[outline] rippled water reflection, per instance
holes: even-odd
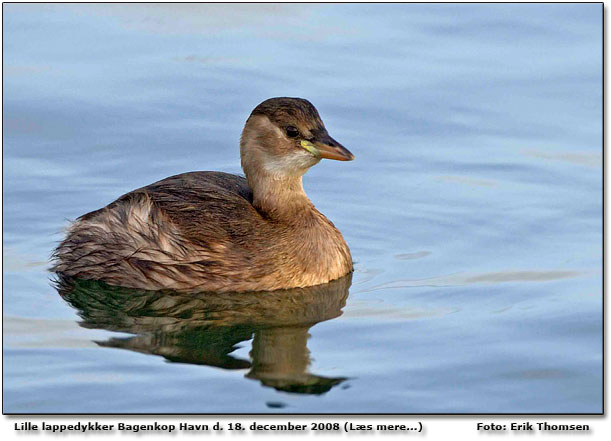
[[[4,264],[4,412],[601,412],[602,399],[602,149],[601,4],[194,5],[65,5],[9,4],[4,6]],[[305,188],[315,205],[339,227],[350,246],[357,265],[352,279],[297,293],[226,297],[128,291],[81,281],[56,286],[47,270],[48,258],[68,220],[105,205],[123,193],[177,173],[194,170],[239,171],[238,140],[243,123],[254,106],[270,96],[302,96],[314,102],[331,133],[357,156],[352,163],[323,162],[305,175]]]
[[[162,291],[141,291],[109,286],[101,282],[72,280],[61,277],[57,280],[58,293],[75,309],[83,320],[79,324],[86,328],[102,329],[136,335],[131,337],[113,338],[97,342],[100,346],[127,349],[138,352],[163,356],[169,361],[219,367],[225,369],[250,369],[245,377],[259,380],[262,384],[280,391],[307,394],[323,394],[346,379],[317,376],[307,372],[310,364],[310,353],[307,346],[309,328],[319,322],[338,317],[347,298],[352,276],[349,275],[325,285],[298,289],[256,293],[201,293]],[[231,356],[238,344],[252,339],[252,349],[249,354],[251,361]]]

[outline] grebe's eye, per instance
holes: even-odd
[[[293,126],[290,126],[286,127],[286,133],[288,137],[294,138],[298,136],[299,134],[299,132],[297,128]]]

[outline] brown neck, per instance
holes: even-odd
[[[304,192],[301,176],[270,176],[261,171],[252,173],[246,172],[247,180],[253,194],[253,204],[256,209],[267,217],[280,221],[287,222],[295,222],[303,219],[303,214],[315,208]]]

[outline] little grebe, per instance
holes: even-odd
[[[349,249],[341,234],[329,220],[317,210],[305,194],[302,184],[302,175],[323,158],[347,161],[355,158],[349,151],[329,136],[315,107],[307,100],[296,98],[271,98],[258,105],[247,120],[240,141],[241,164],[246,178],[221,172],[191,172],[170,177],[126,194],[102,209],[81,216],[70,226],[67,236],[54,252],[54,271],[71,277],[100,280],[112,285],[151,290],[168,289],[208,291],[265,291],[303,287],[327,283],[352,271],[353,265]]]

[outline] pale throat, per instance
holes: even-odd
[[[295,173],[289,173],[283,172],[281,167],[269,161],[263,161],[248,155],[242,162],[243,169],[249,186],[253,195],[253,205],[260,211],[273,218],[285,220],[290,220],[302,214],[304,210],[311,210],[313,205],[304,191],[302,180],[303,172]]]

